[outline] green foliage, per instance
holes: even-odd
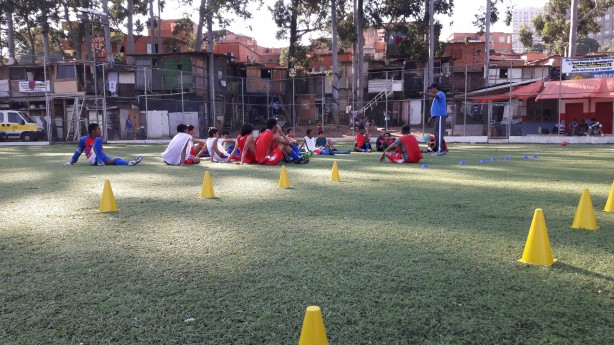
[[[541,36],[544,42],[547,53],[564,55],[568,45],[570,25],[569,20],[565,18],[570,9],[570,1],[566,0],[551,0],[545,5],[544,12],[533,18],[533,26],[537,35]],[[592,0],[580,0],[578,10],[578,28],[577,33],[578,37],[586,37],[590,33],[594,33],[599,32],[600,28],[595,19],[603,15],[608,8],[614,6],[614,0],[606,0],[596,2]]]
[[[530,50],[531,51],[533,52],[544,53],[545,49],[545,45],[542,43],[535,43]]]
[[[277,0],[272,7],[267,7],[273,16],[273,19],[279,29],[276,34],[276,39],[289,39],[288,50],[287,68],[289,69],[289,74],[297,73],[301,69],[300,65],[294,72],[294,62],[300,60],[299,52],[301,39],[309,33],[317,31],[322,31],[327,29],[328,7],[328,3],[320,0],[293,0],[286,4],[283,0]]]
[[[202,163],[196,166],[168,167],[159,159],[165,145],[104,146],[107,154],[126,158],[142,152],[145,160],[136,167],[119,166],[93,167],[83,161],[67,168],[59,163],[68,159],[76,146],[1,147],[0,250],[0,342],[8,344],[297,344],[307,305],[320,305],[330,344],[610,344],[612,337],[614,286],[614,216],[601,211],[611,188],[614,152],[609,145],[473,145],[451,144],[448,157],[424,157],[430,168],[378,162],[376,153],[313,157],[309,164],[286,166],[293,189],[277,189],[280,167]],[[535,208],[544,210],[551,247],[557,262],[551,267],[529,266],[515,262],[521,257]],[[570,229],[582,188],[590,188],[599,231]],[[110,180],[120,212],[100,214],[97,210],[105,177]],[[217,200],[199,199],[204,171],[210,171]],[[328,182],[333,159],[338,161],[342,183]],[[538,153],[539,159],[522,160],[521,155]],[[497,162],[477,163],[491,157],[500,157]],[[458,166],[459,159],[470,164]]]
[[[600,47],[600,50],[603,51],[613,52],[614,50],[614,40],[611,40],[610,44],[609,45]]]
[[[491,11],[490,20],[491,26],[501,20],[499,9],[497,5],[500,4],[506,4],[504,23],[508,26],[510,25],[512,18],[512,11],[514,4],[509,0],[490,0],[491,4]],[[474,15],[475,19],[472,23],[478,28],[478,34],[482,35],[485,31],[486,21],[486,10],[485,6],[481,6],[478,11],[478,13]]]
[[[582,37],[577,40],[576,51],[576,53],[580,55],[584,55],[591,52],[595,52],[599,50],[600,45],[597,41],[591,38],[587,37]]]
[[[429,54],[428,49],[428,41],[425,39],[428,27],[423,24],[424,23],[419,21],[403,25],[395,25],[390,27],[389,32],[394,31],[405,37],[400,42],[400,44],[388,45],[388,57],[403,57],[414,61],[427,62]],[[444,43],[436,40],[436,56],[442,56],[445,50]],[[435,25],[435,37],[439,37],[441,32],[442,26],[438,21]]]
[[[281,67],[289,68],[289,77],[298,77],[306,75],[306,74],[309,69],[309,63],[315,58],[308,54],[312,51],[309,47],[301,46],[296,46],[295,56],[291,58],[289,55],[289,48],[285,48],[281,49],[280,58],[279,62]]]
[[[524,24],[520,26],[518,33],[518,38],[521,44],[522,44],[524,48],[531,49],[533,46],[533,33],[529,27],[528,25]]]

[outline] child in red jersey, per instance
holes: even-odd
[[[366,130],[364,125],[360,125],[358,129],[359,133],[356,134],[354,151],[359,152],[372,152],[372,149],[370,143],[370,138],[368,133],[366,133]]]
[[[240,164],[251,163],[256,162],[255,155],[256,154],[255,141],[253,134],[253,127],[250,123],[242,125],[240,134],[236,140],[236,144],[233,150],[230,155],[230,157],[234,157],[238,152],[240,155]]]
[[[289,141],[283,133],[283,131],[274,117],[267,120],[267,129],[259,135],[255,143],[256,153],[255,158],[259,164],[275,165],[285,157],[284,154],[288,154],[296,164],[307,163],[309,160],[298,154],[291,146]]]
[[[411,130],[409,125],[404,125],[401,129],[402,138],[401,137],[390,145],[382,154],[379,161],[383,161],[385,157],[389,158],[392,163],[418,163],[423,157],[419,147],[418,141],[410,133]]]

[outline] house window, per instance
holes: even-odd
[[[501,43],[505,43],[505,36],[499,36],[499,42]]]
[[[72,79],[76,78],[76,70],[75,65],[58,65],[57,68],[57,74],[56,79]]]
[[[24,68],[10,68],[10,80],[26,80],[26,73]]]
[[[499,78],[508,78],[508,70],[506,67],[505,69],[501,68],[500,70],[499,68]]]
[[[261,69],[261,78],[264,79],[271,79],[271,70],[269,69]]]

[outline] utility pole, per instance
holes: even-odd
[[[150,28],[149,32],[150,36],[150,43],[151,45],[150,54],[156,54],[157,52],[155,48],[155,38],[154,19],[153,4],[153,0],[150,0],[149,3],[150,24]]]
[[[571,6],[570,10],[571,14],[569,41],[568,48],[567,53],[568,51],[567,57],[574,58],[576,55],[576,43],[578,23],[578,0],[571,0]]]
[[[428,0],[429,22],[428,40],[429,48],[428,69],[426,75],[426,83],[427,85],[433,82],[434,74],[434,52],[435,48],[434,31],[434,0]]]
[[[486,4],[485,27],[485,45],[484,80],[484,85],[486,88],[489,84],[489,67],[490,63],[489,59],[490,55],[490,30],[491,8],[491,0],[486,0],[487,4]]]

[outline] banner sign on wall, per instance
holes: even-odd
[[[600,57],[598,58],[562,58],[562,73],[592,73],[599,72],[614,71],[614,57]]]
[[[49,92],[50,90],[49,85],[49,81],[37,81],[31,80],[33,81],[20,81],[19,84],[19,91],[24,93],[29,92],[45,92],[45,91]]]

